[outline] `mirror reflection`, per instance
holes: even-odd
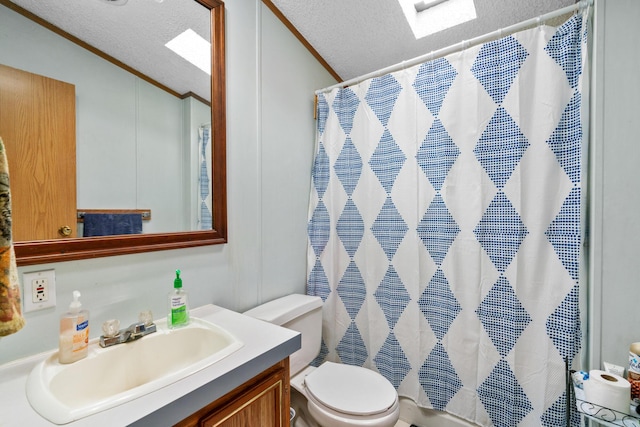
[[[14,197],[13,219],[24,218],[28,230],[41,228],[38,222],[42,217],[50,217],[63,207],[70,207],[74,219],[54,225],[55,237],[29,236],[13,240],[19,266],[226,243],[226,110],[224,40],[224,3],[219,0],[153,0],[137,2],[117,1],[127,5],[115,8],[110,0],[47,2],[32,0],[0,0],[0,62],[3,71],[28,74],[30,80],[45,78],[51,85],[70,86],[73,90],[73,131],[65,140],[76,139],[71,145],[44,155],[37,150],[12,150],[18,156],[27,156],[26,167],[11,168],[12,190],[15,194],[15,171],[28,171],[27,194],[36,194],[32,186],[56,187],[45,170],[63,170],[75,182],[73,187],[36,200],[30,210],[17,210]],[[171,38],[177,32],[167,23],[186,25],[212,41],[208,58],[213,72],[209,75],[161,45],[164,59],[150,56],[154,50],[147,43],[142,51],[133,49],[137,42],[161,39],[143,28],[154,28],[164,34],[171,27]],[[111,214],[132,213],[141,215],[142,233],[81,238],[86,217],[106,211]],[[141,62],[132,66],[114,58],[112,52],[102,51],[77,38],[81,32],[67,33],[36,14],[44,15],[56,10],[61,23],[83,23],[102,42],[118,46]],[[36,129],[46,136],[61,125],[56,114],[66,110],[45,105],[44,118],[22,127]],[[175,9],[134,14],[134,31],[119,31],[117,27],[132,8],[172,4]],[[0,109],[0,121],[10,111],[9,119],[25,125],[32,116],[23,106],[15,110]],[[0,98],[12,97],[27,105],[29,97],[15,94],[24,87],[0,75],[0,81],[9,80],[9,96],[0,94]],[[121,11],[105,23],[97,18],[108,15],[104,8]],[[103,8],[92,19],[85,19],[86,9]],[[192,14],[194,6],[203,15],[194,22]],[[130,38],[114,41],[121,32]],[[99,35],[98,28],[108,32],[109,36]],[[75,203],[64,203],[64,199],[76,199]],[[51,102],[57,107],[58,98]]]
[[[169,87],[128,71],[54,33],[14,11],[2,6],[2,26],[7,35],[2,37],[1,61],[4,80],[11,85],[12,95],[1,98],[12,103],[2,110],[22,112],[1,122],[1,133],[11,157],[15,241],[138,233],[160,233],[212,229],[211,212],[210,75],[163,46],[172,36],[180,34],[186,25],[208,42],[210,31],[209,10],[192,0],[181,0],[198,10],[165,31],[160,42],[154,44],[166,60],[151,57],[148,42],[128,46],[123,51],[139,61],[135,68],[151,67],[150,75],[170,62],[176,62],[189,71],[178,77],[190,76],[189,86],[156,73]],[[120,46],[133,36],[134,29],[123,24],[119,18],[126,15],[130,19],[145,13],[160,19],[170,2],[132,2],[118,7],[96,0],[79,8],[83,16],[56,17],[63,9],[48,12],[34,9],[62,26],[69,22],[68,30],[91,41],[101,30],[89,14],[99,14],[108,22],[118,22],[119,26],[109,29],[110,37],[97,36],[110,42],[100,46],[101,50],[122,56],[114,46]],[[20,149],[9,150],[13,141],[20,141]],[[58,86],[65,87],[70,95],[60,95]],[[33,90],[28,83],[38,78]],[[28,8],[30,2],[15,0]],[[82,26],[78,22],[92,22]]]

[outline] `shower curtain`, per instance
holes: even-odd
[[[212,230],[212,207],[211,176],[212,165],[211,152],[211,126],[207,124],[202,126],[198,130],[198,163],[199,167],[198,182],[198,206],[197,210],[198,226],[199,230]]]
[[[313,168],[308,229],[309,240],[307,293],[324,299],[323,345],[316,363],[328,360],[367,367],[382,373],[400,393],[422,406],[448,412],[482,426],[566,426],[565,361],[576,362],[580,347],[579,296],[579,260],[581,244],[581,170],[582,154],[581,99],[586,41],[585,17],[576,15],[559,27],[539,26],[444,57],[358,84],[319,95],[316,152]],[[571,425],[579,425],[574,413]]]

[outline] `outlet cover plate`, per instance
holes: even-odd
[[[25,273],[23,273],[23,287],[22,298],[24,305],[24,313],[55,307],[56,303],[55,269],[51,269],[47,270]],[[42,301],[34,301],[35,298],[31,297],[36,293],[35,288],[39,283],[46,283],[47,288],[45,292],[47,298]]]

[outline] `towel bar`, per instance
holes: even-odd
[[[84,209],[82,210],[77,210],[77,222],[83,222],[84,216],[86,213],[99,214],[126,214],[137,213],[141,214],[143,221],[149,221],[151,218],[151,209]]]

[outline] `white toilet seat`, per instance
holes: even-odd
[[[366,368],[330,362],[325,362],[305,378],[305,385],[307,390],[316,400],[325,406],[342,413],[359,416],[366,415],[372,415],[384,412],[392,406],[397,399],[397,394],[395,389],[388,380],[378,373]]]
[[[326,362],[305,376],[304,383],[309,412],[322,426],[343,427],[353,426],[380,427],[393,427],[399,418],[399,406],[397,392],[391,383],[378,373],[365,368],[329,362]]]

